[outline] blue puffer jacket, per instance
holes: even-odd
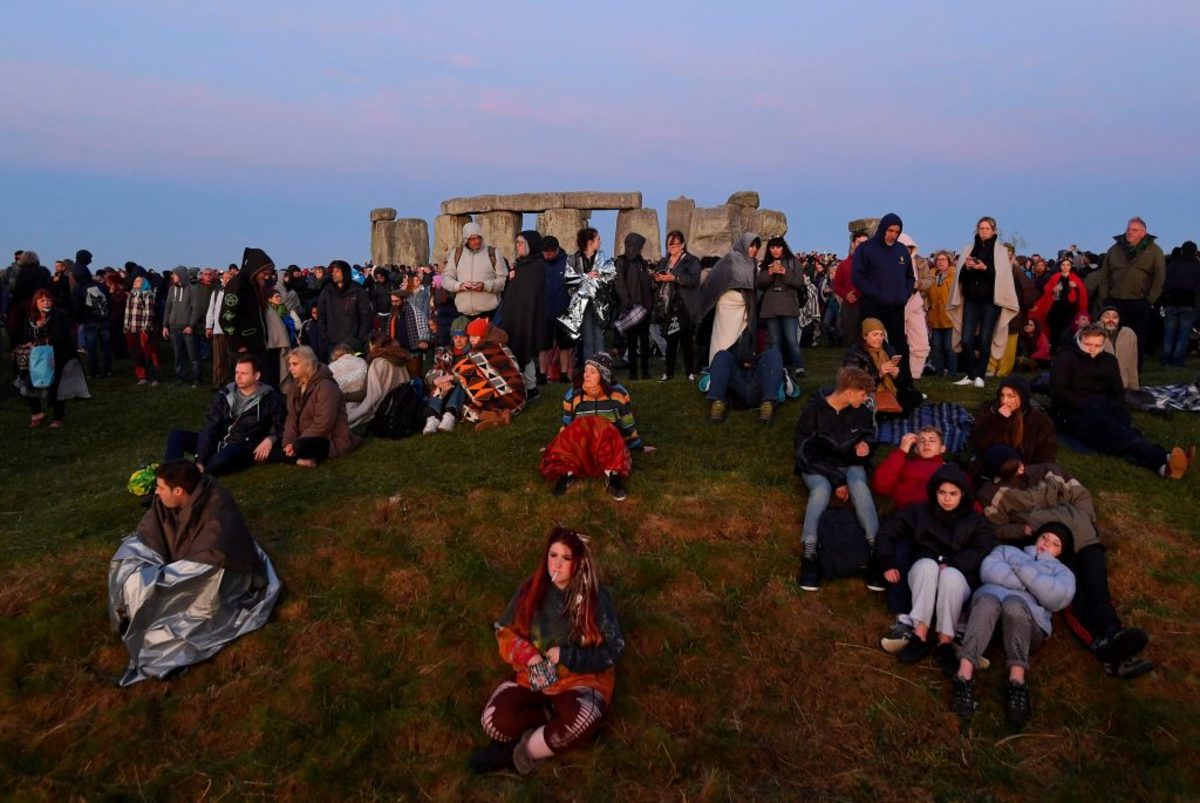
[[[862,296],[888,306],[905,305],[914,291],[914,278],[911,257],[907,247],[898,241],[889,246],[885,244],[884,237],[888,226],[899,225],[903,231],[902,220],[894,213],[887,213],[880,221],[874,236],[858,246],[853,255],[851,275],[854,286]]]
[[[999,545],[984,558],[981,569],[982,584],[974,596],[989,594],[1002,601],[1014,595],[1024,600],[1039,628],[1048,636],[1051,632],[1051,613],[1065,609],[1075,596],[1076,582],[1074,575],[1068,567],[1049,554],[1039,554],[1033,545],[1022,550],[1012,545]]]

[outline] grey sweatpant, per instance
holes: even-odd
[[[1019,666],[1028,670],[1030,653],[1042,643],[1045,637],[1039,626],[1035,623],[1026,601],[1013,595],[1001,602],[996,596],[986,593],[975,597],[972,603],[960,657],[967,660],[976,668],[993,635],[998,619],[1001,623],[1007,667]]]
[[[934,560],[927,558],[916,560],[909,571],[908,580],[912,593],[913,607],[910,615],[914,624],[931,624],[936,620],[936,632],[953,638],[957,622],[966,603],[971,595],[971,589],[964,575],[958,570],[949,566],[943,568]]]

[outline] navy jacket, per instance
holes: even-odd
[[[889,246],[884,243],[884,235],[890,225],[903,225],[899,216],[889,212],[881,219],[874,236],[860,244],[853,254],[851,274],[853,283],[860,295],[887,306],[905,305],[914,291],[914,280],[912,260],[907,247],[898,241]]]

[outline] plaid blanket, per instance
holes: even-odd
[[[943,433],[947,452],[957,454],[962,453],[969,443],[969,437],[975,418],[966,408],[952,403],[944,402],[935,404],[929,403],[922,404],[906,418],[889,420],[878,424],[878,442],[898,445],[903,435],[909,433],[915,433],[923,427],[931,425],[937,426]]]
[[[1200,412],[1200,378],[1191,383],[1183,383],[1161,386],[1142,386],[1136,394],[1141,397],[1135,409],[1150,410],[1154,409],[1165,410],[1177,410],[1193,412]]]

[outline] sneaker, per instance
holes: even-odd
[[[873,561],[864,568],[864,579],[866,588],[873,592],[882,592],[886,590],[886,581],[882,574]]]
[[[451,432],[455,428],[457,419],[455,412],[449,411],[444,413],[440,422],[437,426],[438,431],[443,432]]]
[[[954,385],[959,386],[970,386],[974,384],[973,379],[968,376],[964,376],[963,378],[953,383]]]
[[[626,500],[628,495],[622,478],[619,474],[613,473],[608,476],[606,487],[609,493],[614,500],[620,502]]]
[[[912,637],[907,644],[898,654],[898,659],[901,663],[908,664],[913,664],[924,660],[932,653],[933,647],[928,639],[928,633],[926,639],[922,639],[916,636],[915,631]]]
[[[819,567],[815,558],[803,558],[797,580],[798,584],[802,590],[813,592],[818,591],[820,586],[820,576]]]
[[[1092,650],[1101,662],[1107,664],[1118,664],[1140,653],[1148,643],[1148,636],[1144,630],[1134,627],[1125,627],[1115,631],[1110,635],[1093,642]]]
[[[1031,705],[1028,684],[1024,682],[1020,683],[1010,680],[1006,684],[1006,690],[1004,710],[1006,720],[1013,728],[1021,728],[1027,723],[1031,714]]]
[[[494,740],[486,747],[472,751],[469,760],[470,769],[477,774],[483,774],[508,770],[516,770],[513,761],[513,753],[516,746],[516,742],[505,743]]]
[[[429,416],[426,420],[425,425],[422,431],[422,435],[429,435],[436,434],[438,427],[438,418],[435,416]]]
[[[710,407],[709,419],[711,423],[716,424],[723,423],[726,418],[728,410],[726,401],[720,400],[714,400]]]
[[[983,377],[977,377],[974,381],[974,388],[981,389],[985,387],[985,383]]]
[[[797,380],[804,379],[806,376],[806,368],[798,368],[793,371],[793,378]]]
[[[769,425],[772,421],[774,409],[774,404],[770,401],[763,401],[760,405],[759,410],[758,421],[759,423]]]
[[[977,702],[974,695],[974,681],[965,679],[956,674],[953,680],[953,688],[950,708],[953,713],[964,718],[971,718],[977,710]]]
[[[688,381],[691,382],[695,382],[696,378],[695,374],[694,373],[690,373],[686,376],[688,376]]]
[[[913,629],[910,625],[897,621],[892,626],[890,630],[880,640],[880,645],[883,650],[890,654],[895,654],[901,651],[909,642],[913,637]]]
[[[1146,674],[1155,668],[1155,664],[1151,661],[1135,657],[1130,657],[1118,662],[1107,662],[1103,664],[1104,672],[1112,677],[1124,680],[1131,680]]]
[[[159,381],[157,380],[153,380],[149,383],[151,387],[158,387],[159,385]]]
[[[567,491],[575,482],[574,474],[568,473],[560,476],[552,488],[552,495],[557,496],[563,496]]]
[[[537,387],[527,388],[526,397],[526,402],[531,403],[535,401],[540,397],[541,393]]]
[[[957,654],[953,643],[939,643],[933,650],[933,656],[934,660],[947,676],[955,676],[959,665]]]
[[[150,384],[148,380],[146,379],[141,379],[137,381],[137,385],[140,386],[145,386]]]
[[[664,374],[660,376],[658,382],[669,382],[672,378],[669,374]]]

